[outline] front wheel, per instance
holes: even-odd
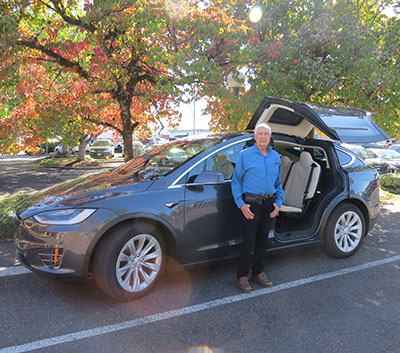
[[[348,257],[357,252],[361,245],[366,232],[365,231],[365,221],[362,212],[354,205],[346,203],[339,206],[333,211],[328,222],[324,242],[324,248],[325,252],[334,257],[339,258],[343,258]]]
[[[160,276],[163,266],[163,258],[165,255],[165,248],[161,234],[154,226],[143,222],[137,222],[134,224],[127,224],[116,228],[100,243],[94,257],[93,268],[94,277],[97,285],[104,293],[118,300],[125,301],[133,300],[142,296],[149,292]]]

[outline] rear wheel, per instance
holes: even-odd
[[[160,276],[163,266],[163,258],[165,255],[165,246],[160,232],[154,226],[144,222],[137,222],[134,224],[127,224],[115,229],[109,234],[105,240],[100,243],[94,257],[93,270],[96,283],[103,292],[117,300],[127,301],[135,299],[144,295],[149,292]]]
[[[357,252],[361,245],[365,234],[365,221],[362,212],[355,206],[346,202],[336,208],[331,215],[327,225],[324,246],[325,252],[334,257],[341,258],[349,257],[350,256]]]

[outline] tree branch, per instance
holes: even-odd
[[[27,47],[33,49],[39,50],[39,51],[56,60],[58,64],[66,68],[75,69],[75,72],[85,79],[89,80],[90,76],[78,63],[70,61],[59,54],[45,47],[36,41],[20,40],[15,43],[21,46]]]
[[[112,128],[112,129],[117,131],[121,134],[122,134],[122,130],[118,128],[112,124],[107,122],[99,121],[98,120],[87,117],[82,118],[86,121],[91,122],[97,125],[100,125]]]

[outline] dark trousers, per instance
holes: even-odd
[[[263,272],[264,266],[264,257],[268,241],[268,233],[273,228],[274,218],[270,218],[269,214],[273,211],[273,198],[265,200],[262,205],[250,203],[250,207],[255,216],[252,220],[248,220],[243,215],[244,229],[243,241],[240,254],[238,266],[236,274],[237,278],[247,276],[251,267],[253,276]]]

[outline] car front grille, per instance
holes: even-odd
[[[46,267],[54,269],[59,269],[62,263],[63,258],[64,250],[63,248],[52,248],[54,249],[49,249],[49,253],[43,253],[43,252],[38,254],[42,262]]]

